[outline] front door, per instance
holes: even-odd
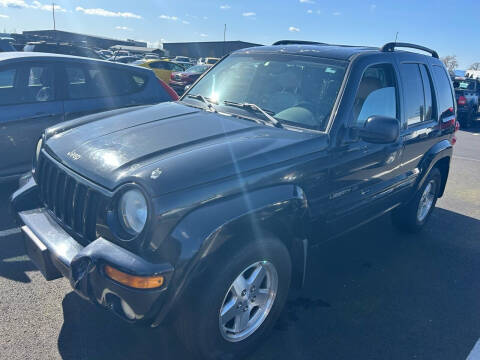
[[[329,196],[329,214],[327,220],[329,230],[336,234],[359,224],[388,209],[395,204],[392,195],[396,192],[399,179],[399,172],[398,168],[402,151],[402,142],[401,137],[393,144],[379,144],[369,143],[357,137],[353,136],[349,141],[332,150],[332,161],[335,165],[330,173],[331,185]],[[368,118],[375,115],[399,119],[400,113],[398,97],[399,91],[397,77],[392,63],[384,63],[371,66],[364,71],[356,93],[351,116],[353,123],[349,125],[349,132],[354,134],[357,129],[362,128]]]

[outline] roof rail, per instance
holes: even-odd
[[[328,45],[328,44],[320,42],[309,41],[299,40],[280,40],[276,42],[271,45]]]
[[[391,42],[382,46],[381,51],[384,52],[392,52],[394,51],[396,47],[411,48],[424,51],[431,54],[432,56],[433,57],[438,59],[439,57],[438,53],[436,51],[423,46],[409,43]]]

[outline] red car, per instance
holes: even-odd
[[[169,82],[169,86],[175,90],[178,94],[182,94],[185,90],[185,86],[193,84],[201,75],[211,67],[211,65],[195,65],[182,72],[173,72]]]

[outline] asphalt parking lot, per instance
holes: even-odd
[[[480,336],[480,162],[480,128],[469,131],[460,131],[445,196],[440,201],[425,231],[414,236],[397,233],[391,226],[389,217],[385,216],[342,237],[319,246],[310,252],[309,270],[305,288],[293,295],[273,333],[250,359],[431,359],[439,360],[466,359]],[[4,232],[13,226],[7,212],[7,197],[16,186],[3,184],[0,193],[0,307],[0,359],[190,359],[169,327],[154,329],[132,327],[78,297],[63,278],[47,283],[26,257],[19,234],[14,231]]]

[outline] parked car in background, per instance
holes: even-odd
[[[0,155],[0,181],[13,178],[29,170],[37,142],[44,129],[61,122],[97,112],[137,105],[151,104],[178,99],[173,90],[157,79],[152,71],[137,67],[77,57],[25,52],[0,53]]]
[[[208,57],[204,59],[204,63],[208,65],[213,65],[217,63],[220,59],[218,58]]]
[[[58,54],[75,56],[84,57],[95,59],[101,59],[102,57],[93,50],[89,48],[85,47],[70,45],[72,44],[60,43],[34,42],[31,42],[24,46],[23,51],[28,52],[37,52]]]
[[[480,70],[467,70],[465,73],[465,77],[467,77],[473,79],[480,79]]]
[[[157,77],[167,83],[169,82],[170,78],[172,72],[178,72],[186,70],[184,66],[174,62],[166,60],[158,59],[153,60],[138,60],[133,64],[138,66],[145,67],[154,71]]]
[[[155,327],[168,320],[196,359],[241,359],[263,342],[281,314],[291,288],[302,287],[309,262],[319,261],[308,250],[390,211],[393,223],[402,231],[418,232],[425,226],[447,182],[456,129],[454,94],[448,72],[435,51],[413,44],[389,43],[380,48],[297,43],[283,40],[277,44],[235,51],[198,80],[179,101],[83,119],[48,129],[38,147],[33,175],[13,197],[13,205],[22,220],[26,252],[48,280],[66,276],[77,293],[129,322]],[[397,46],[425,51],[432,56],[406,51],[396,51]],[[68,190],[59,193],[55,185]]]
[[[145,60],[159,59],[159,55],[158,55],[154,53],[147,53],[149,54],[145,54],[144,57]]]
[[[478,113],[480,109],[480,81],[475,78],[455,77],[453,83],[457,105],[458,118],[462,127],[467,128],[473,125],[474,121],[476,121]]]
[[[195,65],[182,72],[173,72],[170,78],[169,85],[178,93],[176,94],[181,94],[185,91],[185,87],[192,84],[206,71],[212,66],[210,65]]]
[[[135,62],[139,60],[137,56],[131,56],[133,55],[127,56],[115,56],[114,54],[114,56],[107,59],[108,61],[126,64],[130,64]]]
[[[193,64],[190,59],[189,57],[179,56],[177,56],[171,60],[173,62],[180,65],[184,68],[186,69],[192,66]]]
[[[117,57],[130,56],[130,55],[129,51],[125,50],[117,50],[113,52],[113,56]]]
[[[99,50],[98,52],[100,56],[104,59],[107,59],[113,56],[114,55],[112,51],[108,50]]]

